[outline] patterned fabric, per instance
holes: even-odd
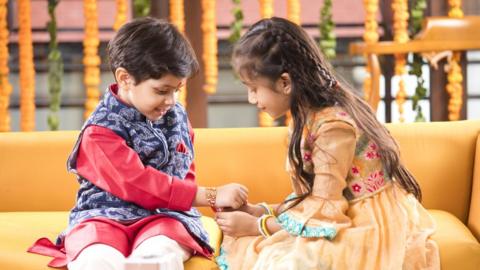
[[[224,249],[222,248],[220,248],[219,257],[218,255],[215,259],[220,270],[228,270],[229,268],[228,263],[226,259],[226,253]]]
[[[385,188],[388,182],[392,180],[386,171],[380,158],[380,154],[378,151],[378,146],[361,131],[358,128],[357,141],[354,159],[346,180],[348,186],[344,189],[343,194],[348,201],[353,202],[370,197]],[[313,167],[311,152],[314,147],[314,143],[316,139],[315,134],[323,124],[335,121],[342,121],[356,127],[354,120],[344,111],[339,108],[333,108],[322,113],[310,118],[304,135],[305,139],[303,145],[303,156],[306,169],[311,171]]]
[[[99,188],[77,173],[76,168],[77,155],[83,132],[86,128],[92,125],[102,126],[111,130],[124,139],[129,147],[137,152],[143,164],[151,167],[180,179],[184,179],[192,163],[194,156],[193,144],[190,138],[187,115],[183,107],[178,103],[159,120],[154,122],[148,120],[136,109],[126,105],[120,101],[108,90],[104,97],[83,127],[76,144],[68,160],[67,165],[69,171],[76,173],[80,186],[75,207],[71,211],[69,219],[69,226],[63,235],[76,225],[84,220],[95,217],[103,217],[128,224],[156,214],[162,214],[179,220],[202,245],[208,247],[208,235],[199,219],[201,215],[197,209],[193,208],[185,212],[175,211],[160,208],[152,211],[143,208],[133,203],[125,201],[106,191]],[[178,145],[183,143],[188,150],[183,153],[175,150]]]
[[[334,226],[315,226],[317,227],[310,226],[306,226],[304,222],[297,220],[286,213],[282,213],[277,217],[277,221],[282,228],[292,235],[297,236],[308,238],[314,238],[323,237],[330,240],[334,238],[337,232]]]

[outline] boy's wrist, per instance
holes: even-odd
[[[217,188],[215,187],[206,187],[205,190],[205,194],[206,200],[208,204],[214,212],[215,212],[219,211],[219,208],[217,206]]]
[[[206,189],[203,187],[198,187],[197,192],[195,198],[196,206],[208,206],[208,202],[206,198]]]

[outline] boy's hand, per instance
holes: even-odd
[[[230,207],[236,209],[247,203],[248,197],[248,190],[245,186],[235,183],[231,183],[233,184],[228,184],[217,188],[216,204],[214,205],[218,208],[225,208]]]
[[[250,236],[255,236],[260,235],[257,225],[257,217],[251,215],[247,213],[239,211],[235,211],[233,212],[217,212],[215,215],[215,219],[220,228],[225,234],[233,237]]]

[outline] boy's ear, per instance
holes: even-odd
[[[291,92],[291,79],[289,74],[285,72],[281,74],[279,80],[278,78],[278,82],[281,92],[287,95],[289,95]]]
[[[127,70],[121,67],[120,67],[115,70],[115,78],[119,86],[126,90],[129,88],[129,84],[130,86],[133,82],[133,79],[131,75],[127,72]]]

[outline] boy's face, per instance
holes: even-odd
[[[131,106],[135,107],[140,112],[149,120],[153,121],[157,121],[171,109],[175,105],[177,93],[186,82],[186,78],[179,78],[167,73],[159,79],[148,79],[136,85],[133,82],[133,78],[128,79],[124,84],[120,83],[119,91],[119,95],[122,100]]]

